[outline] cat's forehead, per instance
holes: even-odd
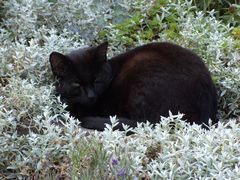
[[[66,55],[71,62],[71,69],[75,71],[72,72],[75,72],[75,75],[78,74],[78,76],[84,78],[82,79],[87,79],[92,68],[94,63],[93,58],[92,48],[82,48],[84,49],[79,49],[72,51],[68,54]]]

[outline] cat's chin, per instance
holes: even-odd
[[[61,98],[61,101],[69,106],[79,106],[87,108],[89,108],[93,107],[96,103],[97,98],[93,98],[89,99],[91,98],[74,97],[69,97],[71,98]]]

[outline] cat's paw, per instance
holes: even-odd
[[[89,116],[90,117],[83,117],[80,119],[81,123],[81,126],[88,129],[92,129],[100,131],[103,131],[105,127],[104,118],[97,117],[93,117]]]

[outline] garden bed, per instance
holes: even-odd
[[[0,0],[0,178],[37,179],[61,178],[70,179],[165,179],[240,179],[240,173],[240,43],[240,8],[239,1],[219,1],[215,3],[209,0],[202,4],[197,1],[177,0],[173,1],[161,0],[123,0],[115,1],[105,0],[101,1],[93,0],[18,0]],[[169,117],[161,117],[161,122],[154,128],[149,124],[140,124],[133,135],[126,136],[128,129],[124,132],[113,131],[112,126],[108,126],[104,132],[86,131],[80,128],[80,120],[72,118],[66,110],[66,106],[54,95],[53,76],[51,72],[49,61],[49,54],[53,51],[66,52],[101,42],[107,39],[109,43],[109,57],[142,44],[154,41],[169,41],[190,49],[202,57],[212,73],[212,77],[217,88],[219,100],[218,104],[218,117],[220,121],[218,127],[212,127],[210,122],[208,131],[202,129],[196,125],[191,126],[184,122],[181,114],[173,115],[169,111]],[[173,130],[169,125],[173,120],[176,124]],[[111,117],[114,126],[118,117]]]

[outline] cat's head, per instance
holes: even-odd
[[[112,70],[110,65],[107,61],[107,49],[108,43],[104,42],[98,46],[81,49],[73,51],[66,55],[56,52],[52,52],[50,55],[50,62],[54,76],[57,78],[56,91],[61,97],[62,101],[66,103],[71,106],[79,106],[83,108],[93,107],[99,97],[108,87],[111,81],[112,77]]]

